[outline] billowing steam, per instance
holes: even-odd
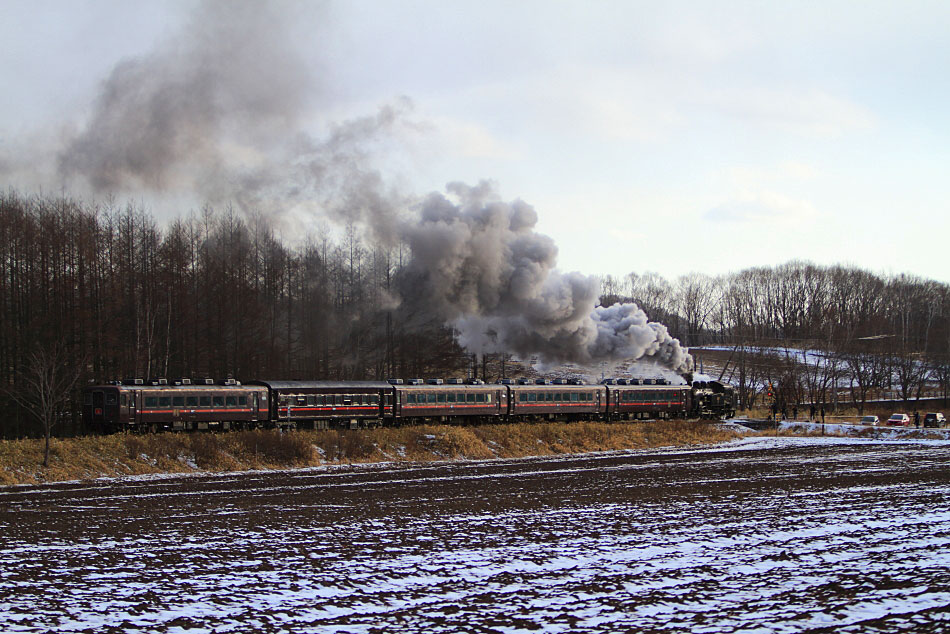
[[[393,225],[395,210],[406,205],[402,195],[388,187],[371,161],[401,125],[411,125],[405,116],[412,106],[406,98],[382,107],[377,114],[334,124],[322,139],[307,131],[324,94],[318,75],[294,45],[292,23],[300,15],[314,12],[316,4],[238,0],[207,0],[199,5],[181,34],[164,42],[145,55],[119,62],[104,81],[85,126],[57,152],[58,172],[63,179],[83,181],[96,193],[189,192],[212,204],[233,203],[240,209],[278,216],[293,208],[306,213],[324,213],[333,219],[360,224],[375,239],[391,243],[397,234]]]
[[[423,203],[418,222],[405,226],[404,237],[413,252],[406,275],[413,302],[424,302],[458,330],[460,343],[471,352],[512,352],[521,356],[536,354],[543,362],[574,362],[585,363],[631,359],[649,361],[678,372],[691,368],[692,358],[662,324],[649,321],[645,313],[633,303],[598,306],[599,279],[575,273],[562,273],[555,269],[557,249],[550,238],[535,231],[537,215],[533,207],[519,200],[511,203],[501,201],[487,182],[473,188],[458,183],[449,185],[449,192],[459,200],[457,205],[441,194],[430,194]]]
[[[159,190],[190,186],[205,194],[221,185],[240,187],[242,174],[252,177],[265,171],[259,160],[294,135],[315,90],[316,80],[287,37],[289,13],[266,3],[214,1],[199,5],[182,33],[143,56],[121,61],[104,81],[84,130],[61,150],[58,163],[62,174],[83,176],[98,192],[138,188]],[[222,183],[221,179],[232,179],[238,182]]]
[[[689,369],[692,359],[662,324],[651,322],[634,303],[597,307],[599,284],[597,278],[556,270],[557,248],[549,237],[536,233],[537,213],[524,201],[502,202],[490,184],[448,186],[448,195],[431,193],[416,207],[418,215],[406,214],[411,199],[390,187],[372,162],[399,128],[414,128],[406,119],[407,100],[382,108],[378,114],[334,126],[324,139],[303,130],[322,95],[317,75],[292,44],[290,24],[302,5],[215,0],[201,4],[183,32],[144,56],[120,62],[104,82],[86,124],[58,153],[58,168],[62,177],[84,181],[96,192],[191,192],[210,202],[233,202],[241,210],[279,214],[291,208],[361,225],[371,240],[388,246],[402,240],[411,248],[411,260],[404,271],[401,298],[403,310],[437,316],[457,330],[460,343],[474,353],[507,351],[521,356],[536,355],[546,362],[592,362],[637,359],[678,371]]]

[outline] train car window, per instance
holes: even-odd
[[[312,395],[306,397],[307,405],[310,406],[315,406],[316,404],[316,397]]]
[[[572,402],[576,402],[579,401],[579,394],[577,393],[572,393],[571,396],[571,400]]]
[[[536,402],[537,400],[537,393],[529,393],[528,396],[528,402]]]
[[[343,395],[342,398],[343,399],[342,404],[345,406],[351,406],[353,403],[353,396],[351,395]]]
[[[171,403],[171,398],[166,396],[162,396],[164,397],[159,397],[159,406],[164,407],[169,407]]]
[[[456,401],[456,393],[449,393],[447,396],[447,402],[451,403],[455,403]]]
[[[485,394],[480,393],[475,395],[476,398],[476,402],[485,402]]]
[[[145,406],[148,407],[155,407],[158,405],[158,401],[157,397],[146,397],[145,400]]]
[[[469,393],[467,394],[466,395],[466,402],[470,403],[474,403],[476,401],[474,393]]]
[[[230,395],[226,397],[226,405],[229,406],[236,406],[237,404],[237,400],[236,396],[230,396]]]
[[[116,404],[117,402],[117,398],[115,393],[107,393],[106,396],[105,402],[108,404]]]
[[[120,397],[120,405],[124,407],[127,406],[127,395],[125,394],[121,394]]]
[[[445,403],[446,401],[446,395],[443,393],[439,393],[437,396],[437,402],[440,403]]]
[[[411,393],[407,395],[407,403],[416,403],[416,395]]]
[[[183,407],[184,405],[184,397],[182,396],[176,396],[172,398],[172,405],[175,407]]]
[[[427,402],[430,403],[435,403],[436,401],[436,394],[434,393],[429,393],[427,396]]]
[[[466,401],[466,397],[464,393],[458,393],[456,394],[457,402],[460,403],[465,403]]]
[[[343,395],[338,394],[333,396],[333,401],[335,406],[339,406],[343,405]]]
[[[519,394],[519,402],[526,402],[527,400],[527,394],[523,392]]]
[[[371,395],[370,398],[370,404],[375,406],[379,404],[379,396],[377,395]]]
[[[238,397],[238,404],[243,407],[246,407],[248,403],[248,397],[243,395]]]
[[[561,393],[554,393],[554,399],[552,399],[556,402],[560,402],[562,400],[562,396]]]
[[[200,405],[204,407],[208,407],[211,406],[211,397],[209,396],[201,396],[200,399]],[[286,397],[282,397],[283,400]],[[283,403],[286,404],[286,402]]]
[[[390,406],[392,405],[392,395],[390,394],[386,394],[385,397],[385,405]]]
[[[92,392],[86,392],[84,396],[84,403],[87,405],[92,405],[93,403],[93,399]]]
[[[196,396],[187,396],[186,399],[186,406],[188,406],[193,407],[198,405],[198,397]]]
[[[222,396],[214,396],[212,397],[213,401],[213,405],[217,407],[220,406],[224,406],[224,397]]]
[[[491,394],[489,393],[490,394],[486,394],[486,401],[490,403],[491,402],[492,402]]]

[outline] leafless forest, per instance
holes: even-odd
[[[409,247],[375,247],[352,226],[334,238],[327,232],[292,241],[281,239],[265,217],[206,207],[162,226],[137,204],[89,204],[64,196],[32,196],[10,191],[0,195],[0,382],[3,404],[2,435],[21,436],[39,431],[21,397],[55,362],[62,386],[121,377],[193,377],[373,379],[470,373],[472,357],[455,342],[453,330],[429,314],[408,308],[397,300],[414,281],[403,275]],[[603,278],[601,304],[634,300],[687,346],[722,346],[744,404],[751,405],[766,378],[785,390],[788,401],[830,400],[831,386],[846,384],[853,401],[860,404],[877,389],[892,388],[911,399],[929,386],[946,396],[950,379],[950,286],[909,276],[885,277],[851,267],[792,262],[714,277],[698,273],[670,281],[652,273]],[[61,433],[76,432],[75,406],[67,401],[60,407]],[[505,371],[502,355],[490,355],[477,367],[491,379]],[[797,361],[773,352],[777,347],[816,352]]]

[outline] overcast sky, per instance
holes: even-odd
[[[851,263],[883,274],[910,273],[950,282],[947,245],[950,234],[950,2],[561,2],[361,1],[269,5],[265,16],[231,25],[235,3],[4,0],[0,9],[0,180],[23,191],[68,191],[97,200],[109,192],[145,203],[160,219],[193,208],[210,190],[187,176],[242,163],[292,165],[287,149],[296,137],[318,144],[350,121],[375,118],[381,109],[394,108],[401,123],[371,144],[362,143],[356,155],[375,168],[391,190],[422,195],[456,181],[493,180],[503,200],[523,199],[539,212],[538,229],[556,240],[561,270],[597,274],[654,271],[671,278],[694,270],[714,274],[799,258],[822,264]],[[160,138],[188,136],[164,149],[203,156],[201,171],[187,158],[158,168],[154,179],[115,164],[135,156],[123,145],[133,136],[102,111],[109,99],[130,103],[128,94],[160,74],[174,92],[179,71],[190,63],[209,72],[191,76],[224,89],[207,91],[218,107],[243,112],[214,120],[215,143],[192,139],[206,128],[181,131],[174,107]],[[204,94],[188,84],[188,117],[205,107]],[[314,210],[296,199],[296,222],[309,223]],[[221,43],[223,58],[205,62],[205,52]],[[106,145],[95,143],[97,131],[112,137]]]

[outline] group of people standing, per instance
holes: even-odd
[[[825,410],[823,404],[819,404],[817,408],[815,404],[811,404],[809,408],[809,421],[819,422],[825,424]],[[787,405],[783,404],[780,406],[776,403],[771,404],[771,413],[770,420],[789,420]],[[795,403],[792,407],[792,416],[790,420],[798,420],[798,407]],[[779,414],[782,418],[776,418]]]

